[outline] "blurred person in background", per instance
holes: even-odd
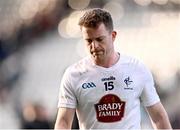
[[[174,119],[173,117],[171,124],[172,122],[173,129],[179,129],[180,127],[180,110],[176,111],[178,112],[174,112],[176,113]]]
[[[9,94],[9,92],[7,88],[8,87],[3,86],[2,88],[1,84],[2,85],[0,82],[0,129],[12,129],[12,128],[14,129],[19,128],[20,125],[20,121],[18,117],[17,113],[14,108],[13,103]]]
[[[69,67],[64,74],[60,88],[57,119],[56,118],[55,129],[70,129],[71,127],[75,111],[77,112],[80,128],[81,129],[140,129],[141,116],[140,115],[140,101],[145,106],[153,122],[153,126],[159,129],[172,129],[166,112],[161,102],[154,86],[154,82],[150,71],[138,60],[115,51],[114,46],[114,41],[116,37],[116,31],[113,30],[113,22],[111,16],[107,11],[100,9],[93,9],[86,12],[80,19],[79,24],[87,47],[91,55],[86,57],[77,63]]]
[[[22,129],[49,129],[53,128],[50,126],[52,126],[50,121],[49,121],[47,112],[45,107],[40,104],[36,103],[28,103],[23,106],[23,111],[22,116],[23,114],[22,123]]]

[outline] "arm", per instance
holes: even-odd
[[[69,108],[64,108],[60,107],[58,111],[57,118],[56,120],[54,129],[56,130],[57,129],[71,129],[71,127],[75,111],[75,109]]]
[[[168,116],[162,104],[160,103],[161,102],[157,103],[154,105],[147,107],[147,110],[152,120],[153,124],[154,127],[154,124],[157,129],[172,129],[172,128],[169,121]]]

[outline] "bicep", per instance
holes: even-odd
[[[164,108],[162,104],[161,103],[161,102],[157,103],[155,105],[148,107],[147,108],[148,112],[152,119],[153,123],[154,123],[156,128],[161,129],[170,129],[172,128],[168,117],[167,113]]]
[[[160,103],[162,102],[159,102],[151,106],[147,107],[146,107],[149,114],[153,122],[157,122],[158,121],[162,118],[166,117],[166,112],[162,104]]]
[[[75,109],[71,108],[66,108],[60,107],[58,110],[58,112],[56,121],[55,125],[55,129],[60,129],[61,128],[66,129],[70,129],[72,124],[73,119],[75,111]]]

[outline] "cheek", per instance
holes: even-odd
[[[88,44],[86,44],[86,47],[89,52],[92,48],[92,46]]]
[[[106,50],[108,51],[112,49],[113,48],[113,44],[112,40],[109,40],[107,44],[106,45]]]

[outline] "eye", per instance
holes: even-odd
[[[88,44],[92,43],[92,40],[90,39],[86,39],[86,41]]]
[[[104,40],[102,38],[98,38],[96,39],[98,42],[102,42]]]

